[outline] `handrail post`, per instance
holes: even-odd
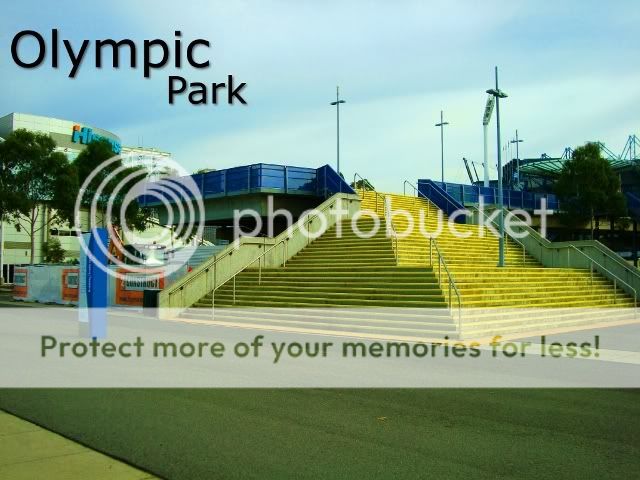
[[[233,278],[233,303],[235,306],[236,300],[236,275],[234,275]]]
[[[452,286],[451,279],[449,279],[449,298],[448,300],[450,312],[452,309]]]
[[[212,301],[212,319],[214,319],[215,315],[215,292],[217,288],[217,280],[216,276],[217,268],[217,264],[214,263],[213,280]]]
[[[395,251],[395,255],[396,265],[397,267],[399,264],[399,260],[398,243],[397,236],[395,230],[394,232]]]
[[[617,302],[617,279],[614,278],[614,304],[618,303]]]
[[[432,267],[433,263],[432,257],[433,243],[433,237],[430,237],[429,240],[429,254],[430,264]]]

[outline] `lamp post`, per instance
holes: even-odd
[[[489,95],[486,103],[485,110],[483,118],[483,138],[484,180],[484,187],[487,188],[490,186],[489,171],[488,148],[488,128],[495,104],[495,97]]]
[[[449,122],[445,122],[443,119],[443,112],[441,109],[440,122],[440,123],[435,124],[435,126],[440,128],[441,138],[441,181],[444,185],[444,149],[443,145],[444,143],[443,136],[444,126],[449,125]]]
[[[519,160],[519,143],[523,143],[524,140],[519,138],[518,132],[517,128],[516,131],[515,139],[511,140],[511,144],[515,144],[516,146],[516,176],[518,180],[518,182],[520,181],[519,174],[519,169],[520,165]]]
[[[337,166],[337,172],[340,176],[340,129],[339,112],[339,108],[340,104],[346,103],[345,100],[341,100],[339,96],[339,86],[336,86],[336,101],[329,104],[336,107],[337,121],[336,126],[337,130],[336,130]]]
[[[495,70],[495,88],[487,90],[487,93],[494,96],[496,105],[497,144],[498,166],[498,203],[499,213],[498,217],[499,221],[499,232],[500,236],[499,241],[499,250],[498,267],[504,267],[504,215],[503,208],[504,204],[503,200],[502,173],[501,144],[500,117],[499,100],[502,98],[507,98],[507,94],[501,91],[498,84],[498,68],[496,65]]]

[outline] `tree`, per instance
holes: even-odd
[[[92,202],[96,197],[97,212],[103,217],[99,219],[92,219],[99,224],[104,224],[106,219],[117,227],[121,227],[120,212],[121,208],[125,202],[125,197],[142,178],[147,175],[146,168],[139,166],[125,167],[120,159],[106,165],[104,164],[114,156],[111,145],[105,140],[91,142],[78,156],[73,163],[81,186],[94,171],[98,173],[87,185],[82,198],[82,206],[89,209]],[[124,214],[124,219],[128,228],[143,231],[147,226],[146,220],[150,213],[149,209],[140,206],[137,201],[127,203]],[[112,206],[112,216],[109,220],[105,218],[109,202]],[[99,192],[100,184],[105,181],[107,182]]]
[[[215,171],[217,170],[213,168],[202,168],[195,171],[194,174],[203,174]]]
[[[62,263],[66,256],[66,251],[62,247],[60,241],[56,238],[52,238],[47,242],[43,244],[43,248],[42,250],[45,263]]]
[[[564,164],[556,184],[556,192],[560,198],[564,217],[567,222],[574,225],[589,220],[591,224],[591,235],[593,239],[593,224],[596,217],[606,215],[614,219],[626,215],[626,203],[625,198],[620,189],[620,179],[606,160],[601,157],[600,148],[596,143],[588,143],[575,149],[571,159]]]
[[[363,180],[359,180],[350,184],[351,187],[355,189],[363,189],[368,191],[372,191],[376,189],[375,188],[368,180],[369,179],[365,179]]]
[[[31,249],[30,264],[34,264],[35,248],[35,235],[55,223],[60,224],[70,223],[73,216],[73,208],[78,189],[75,171],[64,154],[55,151],[56,145],[54,141],[49,135],[18,129],[9,135],[3,145],[6,154],[12,157],[14,164],[12,171],[12,182],[15,182],[15,209],[10,215],[18,230],[24,230],[30,238]]]
[[[18,211],[20,204],[21,198],[19,194],[20,190],[16,184],[15,175],[15,168],[19,158],[15,151],[17,146],[16,137],[10,137],[7,142],[3,139],[0,140],[0,229],[2,229],[5,218],[9,218],[13,214]],[[3,250],[2,245],[0,245],[0,266],[4,263],[2,260]],[[2,272],[0,272],[0,285],[2,282]]]

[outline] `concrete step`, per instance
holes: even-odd
[[[430,291],[412,290],[414,291],[397,290],[363,289],[365,290],[351,289],[346,290],[332,289],[320,289],[316,287],[295,290],[283,288],[277,288],[270,286],[247,287],[240,289],[236,283],[236,298],[250,296],[259,296],[273,298],[290,298],[294,299],[303,298],[309,298],[348,299],[355,300],[359,299],[368,300],[389,300],[398,301],[402,300],[413,301],[441,301],[442,295],[439,289],[434,289]],[[215,294],[216,298],[225,298],[225,296],[232,295],[233,289],[232,285],[225,285],[217,290]],[[209,294],[204,298],[210,298]]]
[[[295,306],[300,303],[320,306],[325,305],[347,305],[369,307],[377,306],[384,307],[402,306],[411,307],[444,308],[446,305],[441,295],[378,295],[338,294],[324,295],[317,293],[292,293],[264,291],[258,295],[254,292],[246,292],[237,290],[236,295],[236,304],[243,305],[253,305],[257,302],[277,303]],[[233,295],[231,291],[222,291],[218,290],[215,295],[216,305],[233,303]],[[204,300],[205,305],[212,304]]]
[[[290,308],[301,307],[343,307],[347,306],[360,307],[400,307],[441,308],[446,308],[445,301],[412,301],[372,300],[366,300],[362,299],[352,300],[342,298],[338,299],[331,299],[323,297],[313,297],[296,299],[276,297],[253,297],[245,298],[236,297],[236,303],[234,304],[230,296],[219,298],[222,296],[216,294],[216,306],[234,306],[232,305],[244,306],[280,307],[285,306]],[[210,302],[200,300],[193,306],[210,306]]]
[[[456,327],[452,324],[407,324],[395,323],[383,324],[355,322],[347,318],[336,321],[329,321],[329,319],[315,319],[304,317],[277,317],[267,318],[260,316],[238,316],[226,314],[230,309],[224,309],[224,313],[219,313],[221,309],[217,308],[212,321],[209,313],[185,312],[182,317],[187,319],[191,318],[236,326],[240,325],[273,329],[330,333],[347,333],[362,336],[372,335],[387,337],[416,337],[416,339],[427,338],[431,336],[441,337],[445,335],[452,339],[456,334]]]

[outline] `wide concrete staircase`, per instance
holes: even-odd
[[[448,313],[444,297],[432,268],[426,265],[397,266],[392,240],[382,230],[369,238],[360,238],[353,230],[348,219],[330,229],[287,262],[285,267],[262,269],[261,275],[256,268],[249,268],[237,275],[235,282],[230,281],[198,301],[194,306],[183,313],[184,317],[231,325],[325,333],[345,333],[378,337],[421,339],[456,335],[456,324]],[[360,231],[371,231],[373,219],[363,218],[356,223]]]
[[[390,210],[405,210],[405,215],[393,215],[393,227],[397,236],[388,234],[384,219],[377,232],[367,239],[355,234],[350,220],[343,221],[312,242],[282,267],[264,269],[248,268],[227,283],[202,298],[182,314],[186,318],[219,324],[305,332],[332,333],[372,337],[416,339],[454,337],[473,338],[590,326],[597,323],[630,320],[633,313],[633,299],[601,274],[584,269],[544,268],[517,243],[510,239],[506,240],[506,267],[497,268],[498,240],[490,228],[455,223],[456,230],[466,238],[459,238],[448,226],[447,217],[426,199],[373,192],[362,192],[362,208],[376,211],[383,218],[386,212],[384,196],[390,200]],[[438,251],[446,264],[460,297],[462,309],[457,309],[456,295],[448,305],[449,277],[439,265]],[[375,222],[370,217],[361,217],[356,226],[360,232],[372,232]],[[435,243],[431,243],[424,233],[437,232]],[[414,224],[413,233],[403,235],[410,222]],[[439,217],[443,223],[442,231],[438,226]]]
[[[398,236],[397,245],[399,264],[421,266],[438,265],[437,252],[423,232],[437,233],[436,241],[459,292],[463,309],[463,332],[465,336],[478,336],[539,330],[547,328],[566,328],[606,321],[624,320],[633,315],[630,311],[611,311],[611,307],[633,307],[633,299],[600,274],[582,269],[544,268],[518,244],[510,238],[506,240],[505,267],[498,268],[498,239],[489,228],[476,225],[455,224],[455,229],[467,238],[459,238],[448,226],[448,218],[427,199],[368,191],[360,192],[363,197],[362,208],[376,211],[382,215],[401,210],[406,213],[393,215],[393,226]],[[533,308],[524,315],[508,311],[512,308]],[[409,235],[403,236],[411,221],[407,217],[412,219],[415,228]],[[442,288],[447,289],[448,277],[443,273],[441,277]],[[383,209],[384,197],[388,198],[391,208]],[[439,214],[443,230],[438,230]],[[419,227],[421,221],[424,226],[423,231]],[[542,309],[555,309],[550,312]]]

